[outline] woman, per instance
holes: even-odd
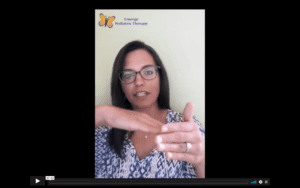
[[[139,41],[134,41],[125,45],[119,52],[114,63],[111,84],[111,90],[112,106],[96,106],[95,113],[95,124],[96,128],[95,135],[95,178],[205,178],[205,169],[204,140],[205,130],[200,125],[199,121],[193,118],[193,103],[188,103],[184,109],[183,114],[174,112],[170,107],[169,102],[169,85],[166,71],[159,57],[153,48]]]

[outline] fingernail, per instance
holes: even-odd
[[[168,158],[169,160],[172,156],[172,153],[168,153]]]
[[[159,136],[157,136],[157,142],[161,142],[162,140],[163,139]]]
[[[162,128],[162,132],[167,132],[168,130],[169,129],[165,126],[163,127]]]
[[[159,145],[161,149],[164,149],[165,147],[165,145],[163,144],[161,144]]]

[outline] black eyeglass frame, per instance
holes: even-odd
[[[125,84],[129,84],[133,83],[136,79],[137,73],[139,73],[143,79],[148,80],[152,80],[156,78],[158,74],[157,73],[156,76],[154,78],[150,79],[146,79],[142,76],[141,71],[142,71],[146,68],[151,67],[155,67],[156,71],[156,73],[159,71],[157,70],[161,68],[160,67],[155,65],[150,65],[145,67],[139,71],[135,72],[137,71],[129,70],[135,73],[135,76],[133,81],[129,83],[126,83],[122,81],[121,76],[124,71],[123,71],[119,74],[119,78],[121,82],[121,83]]]

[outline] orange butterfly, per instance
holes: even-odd
[[[106,18],[101,12],[100,16],[101,20],[99,23],[100,26],[104,26],[105,24],[105,28],[107,26],[110,28],[114,27],[113,26],[112,22],[114,21],[115,17],[115,16],[110,17]]]

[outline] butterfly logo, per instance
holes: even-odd
[[[101,21],[99,23],[100,26],[104,26],[105,24],[105,28],[107,26],[110,28],[114,27],[113,26],[112,22],[114,21],[115,17],[116,16],[108,17],[108,18],[101,13],[100,15]]]

